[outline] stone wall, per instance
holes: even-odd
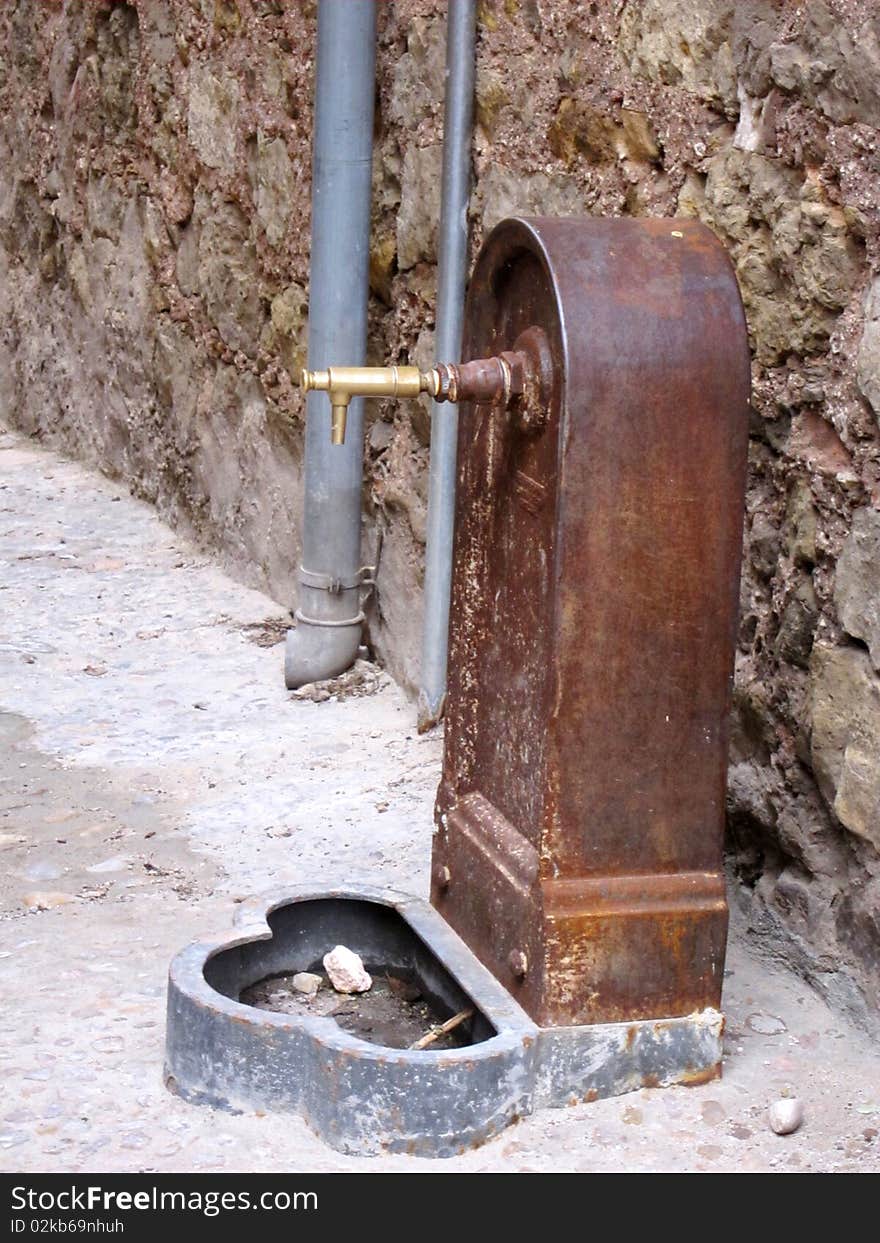
[[[880,209],[880,19],[871,0],[630,0],[482,0],[479,21],[473,244],[501,217],[516,212],[700,216],[724,240],[736,265],[748,313],[754,356],[754,411],[730,797],[730,856],[752,924],[838,1002],[865,1017],[880,1003],[880,283],[877,277]],[[306,352],[310,141],[315,5],[254,0],[10,3],[0,8],[0,289],[0,411],[9,422],[110,472],[227,556],[231,568],[284,602],[293,600],[302,484],[302,402],[290,379]],[[431,363],[437,220],[439,209],[445,5],[428,0],[380,4],[370,360]],[[429,426],[424,406],[375,404],[368,413],[364,492],[366,553],[384,536],[370,636],[380,656],[406,684],[417,679]]]

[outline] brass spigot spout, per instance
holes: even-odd
[[[354,397],[373,397],[384,396],[411,397],[423,392],[436,395],[439,383],[436,371],[421,372],[419,368],[410,366],[364,367],[335,366],[322,370],[302,370],[300,382],[304,391],[323,391],[328,393],[331,406],[331,443],[344,444],[349,401]]]
[[[348,402],[332,403],[331,410],[331,444],[338,445],[344,444],[346,431],[348,407]]]

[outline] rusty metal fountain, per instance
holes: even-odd
[[[484,1140],[533,1109],[666,1084],[701,1082],[720,1074],[722,1018],[720,1008],[727,925],[722,846],[728,726],[738,594],[749,400],[749,355],[742,307],[732,267],[714,235],[691,220],[511,219],[496,226],[480,253],[467,302],[463,364],[415,368],[335,368],[304,374],[305,386],[327,390],[335,438],[345,438],[345,407],[355,394],[418,394],[460,402],[457,505],[445,753],[435,812],[431,902],[353,883],[344,890],[288,889],[244,906],[233,936],[182,950],[170,968],[166,1074],[170,1086],[189,1099],[239,1109],[285,1109],[301,1113],[328,1143],[349,1152],[403,1151],[442,1157]],[[239,1001],[246,987],[269,975],[310,969],[339,940],[357,949],[370,967],[413,974],[441,1013],[471,1012],[459,1049],[396,1050],[374,1045],[342,1031],[332,1019],[262,1012]]]

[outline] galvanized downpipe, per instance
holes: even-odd
[[[308,349],[308,368],[317,369],[338,363],[363,364],[366,352],[376,30],[376,0],[319,0],[314,134]],[[363,460],[363,403],[357,398],[350,403],[345,444],[330,444],[326,400],[313,392],[307,397],[303,546],[297,626],[288,633],[285,654],[285,679],[288,689],[337,675],[353,664],[361,638],[361,503]]]
[[[475,0],[456,0],[448,5],[442,196],[439,247],[435,359],[460,360],[468,249],[468,221],[475,70]],[[418,726],[420,733],[432,727],[442,716],[445,698],[455,496],[458,419],[457,406],[432,404],[421,683],[418,710]]]

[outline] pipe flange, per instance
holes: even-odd
[[[522,332],[513,345],[513,357],[518,357],[526,362],[519,377],[519,390],[514,396],[513,409],[518,427],[527,434],[535,434],[543,430],[548,420],[554,382],[554,362],[549,340],[545,332],[539,326],[531,326]]]

